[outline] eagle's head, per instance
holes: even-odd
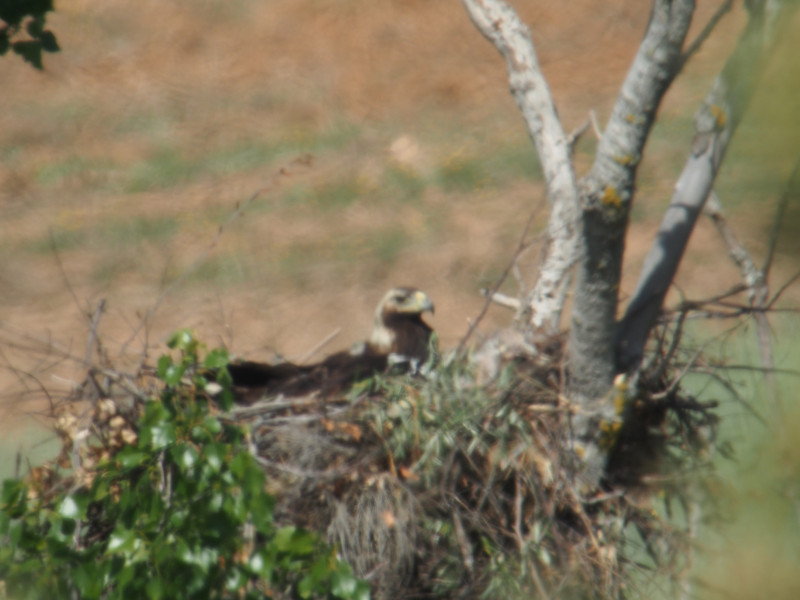
[[[425,292],[413,287],[397,287],[388,291],[376,308],[374,320],[374,327],[368,343],[375,351],[383,353],[398,353],[402,354],[415,353],[418,346],[426,352],[431,329],[421,318],[422,314],[427,311],[434,313],[434,304]],[[406,347],[413,343],[414,348]]]

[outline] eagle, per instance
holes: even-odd
[[[426,293],[414,287],[401,286],[389,290],[380,301],[375,311],[373,329],[367,341],[355,345],[348,351],[340,351],[317,363],[300,365],[289,362],[270,364],[243,360],[228,364],[227,369],[232,378],[234,391],[238,401],[246,403],[268,395],[300,396],[318,393],[323,396],[340,392],[356,382],[390,370],[418,371],[430,358],[433,330],[421,317],[426,312],[434,313],[434,304]]]

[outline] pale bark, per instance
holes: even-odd
[[[779,36],[780,25],[787,23],[799,4],[793,0],[767,2],[754,0],[746,4],[750,12],[749,21],[734,50],[697,115],[695,123],[696,131],[690,155],[675,188],[674,193],[655,240],[646,258],[639,281],[616,334],[617,370],[622,372],[636,369],[641,361],[647,339],[661,311],[665,296],[672,282],[696,221],[711,191],[732,135],[739,124],[752,96],[756,81],[762,72],[766,55]]]
[[[522,114],[542,165],[550,208],[543,261],[536,281],[527,302],[530,310],[530,324],[536,330],[556,331],[569,282],[570,271],[575,263],[577,247],[578,189],[571,157],[570,143],[562,127],[548,86],[539,66],[530,32],[513,9],[501,0],[463,0],[463,4],[476,27],[495,47],[506,60],[511,91]]]
[[[732,130],[746,107],[758,63],[726,67],[698,120],[698,133],[686,170],[676,186],[676,196],[665,218],[665,225],[646,263],[645,275],[620,329],[615,322],[625,238],[634,193],[637,169],[660,104],[672,81],[730,5],[726,2],[691,47],[684,53],[685,40],[695,8],[695,0],[653,0],[650,21],[599,143],[595,162],[589,174],[577,185],[571,160],[570,143],[560,124],[550,92],[540,70],[530,33],[510,6],[501,0],[462,0],[478,31],[490,40],[506,60],[512,92],[523,115],[543,167],[551,209],[544,260],[535,287],[527,301],[531,309],[530,323],[537,329],[556,329],[573,266],[577,264],[568,357],[569,395],[574,405],[572,445],[583,462],[589,483],[596,483],[605,460],[598,444],[599,432],[618,417],[611,398],[618,390],[612,386],[618,365],[637,362],[672,278],[695,219],[711,187]],[[760,39],[752,37],[756,21],[752,20],[729,64],[761,56]],[[781,23],[780,10],[770,11],[769,7],[798,3],[793,0],[769,0],[767,12],[763,10],[766,0],[750,0],[748,7],[767,21]]]

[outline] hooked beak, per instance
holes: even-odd
[[[414,293],[412,307],[413,311],[421,314],[427,311],[431,311],[431,314],[435,314],[435,306],[429,297],[422,291],[419,290]]]

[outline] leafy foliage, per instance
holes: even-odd
[[[5,25],[0,26],[0,55],[5,55],[9,49],[36,68],[43,69],[42,52],[58,52],[60,48],[54,34],[50,30],[45,29],[46,13],[54,10],[52,0],[0,0],[0,19]],[[27,33],[27,39],[13,39],[23,32]]]
[[[188,331],[180,331],[168,341],[177,356],[164,355],[158,362],[157,375],[163,383],[160,396],[144,402],[133,443],[120,444],[97,461],[81,478],[66,470],[61,478],[8,479],[3,483],[0,510],[0,585],[13,598],[198,598],[325,597],[346,600],[366,600],[369,596],[369,588],[312,532],[293,526],[278,527],[273,518],[274,499],[264,491],[266,477],[251,453],[246,429],[221,420],[204,390],[208,383],[200,373],[202,369],[218,369],[217,381],[223,388],[221,403],[231,403],[226,351],[213,349],[200,361],[201,345]]]

